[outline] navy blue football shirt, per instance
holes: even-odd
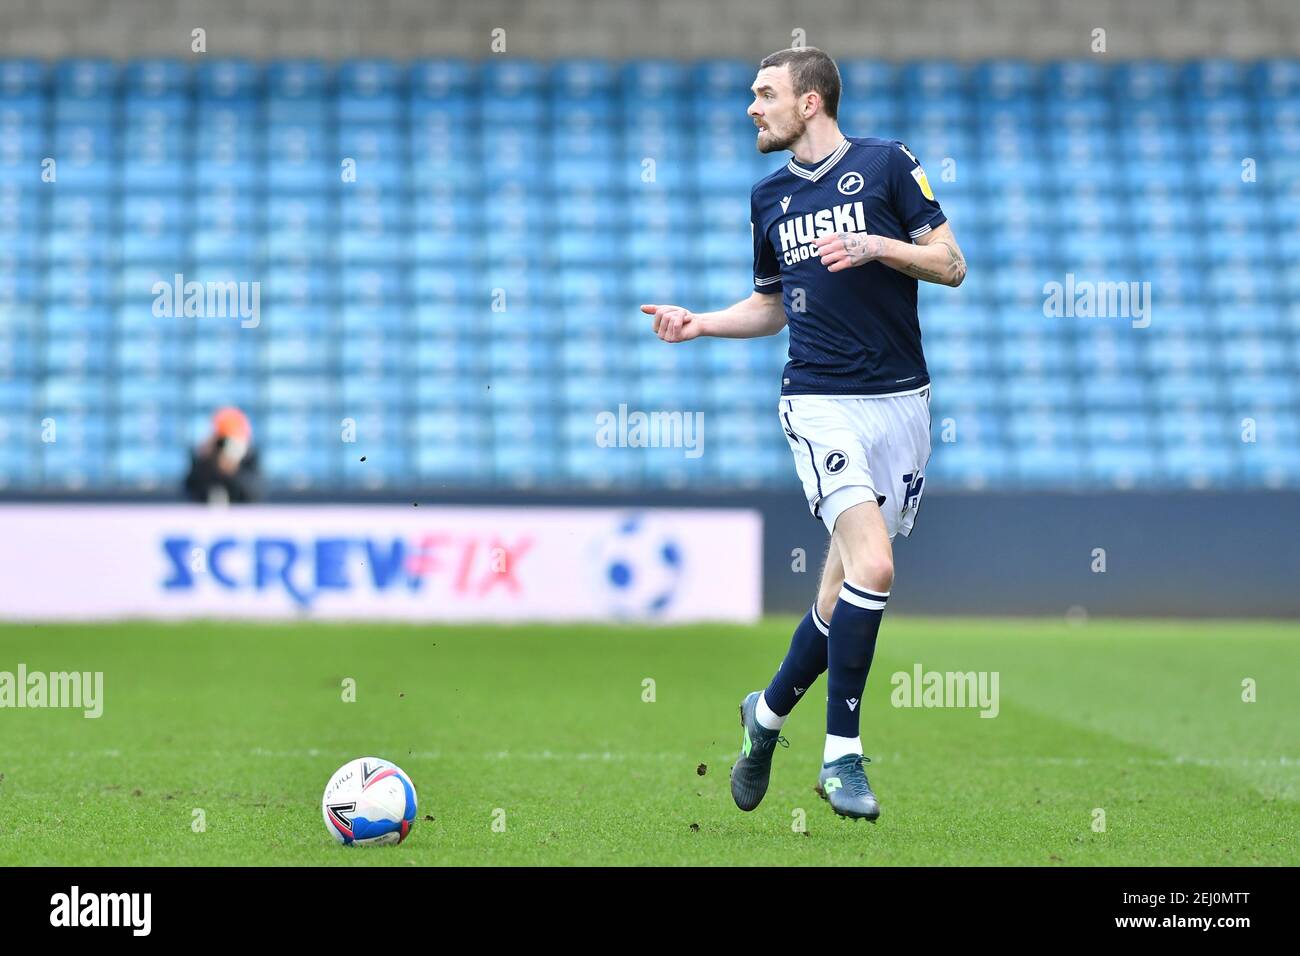
[[[903,241],[913,241],[946,221],[919,162],[900,141],[851,137],[813,167],[794,160],[757,183],[750,192],[754,255],[754,290],[760,293],[782,293],[789,331],[789,360],[784,372],[782,394],[882,395],[916,390],[929,383],[917,313],[917,280],[876,261],[831,274],[821,262],[814,241],[817,236],[843,231],[872,233]]]

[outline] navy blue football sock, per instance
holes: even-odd
[[[841,590],[829,628],[828,661],[827,734],[851,739],[859,736],[861,703],[888,594],[875,592],[854,585],[846,581]]]
[[[827,653],[828,627],[821,619],[815,604],[796,627],[787,655],[764,693],[765,703],[778,716],[787,716],[807,689],[827,667]]]

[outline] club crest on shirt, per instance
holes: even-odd
[[[855,171],[851,171],[842,175],[837,182],[837,188],[840,193],[844,195],[853,195],[861,191],[864,185],[865,181],[861,173]]]
[[[828,475],[834,475],[840,473],[847,465],[849,461],[847,454],[841,450],[836,449],[827,453],[824,459],[823,464],[825,470]]]

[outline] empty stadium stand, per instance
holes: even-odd
[[[785,158],[757,155],[745,109],[755,64],[745,59],[269,59],[0,59],[0,490],[173,489],[212,409],[233,401],[248,409],[271,481],[279,488],[753,487],[791,482],[792,462],[774,413],[786,338],[666,346],[649,333],[639,302],[672,301],[707,310],[749,294],[748,188]],[[903,139],[920,158],[967,254],[971,273],[959,290],[922,285],[921,319],[934,387],[933,488],[1117,489],[1300,486],[1300,59],[884,61],[842,58],[844,131]],[[671,448],[633,455],[596,446],[596,414],[619,408],[704,412],[706,453],[695,459]],[[261,312],[254,327],[234,317],[155,315],[156,282],[258,282]],[[1045,315],[1046,286],[1068,282],[1150,283],[1145,318]],[[358,441],[339,440],[351,419]]]

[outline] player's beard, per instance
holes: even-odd
[[[806,122],[800,117],[795,115],[787,126],[778,132],[773,126],[769,125],[766,131],[759,131],[756,143],[758,151],[765,154],[787,150],[806,132]]]

